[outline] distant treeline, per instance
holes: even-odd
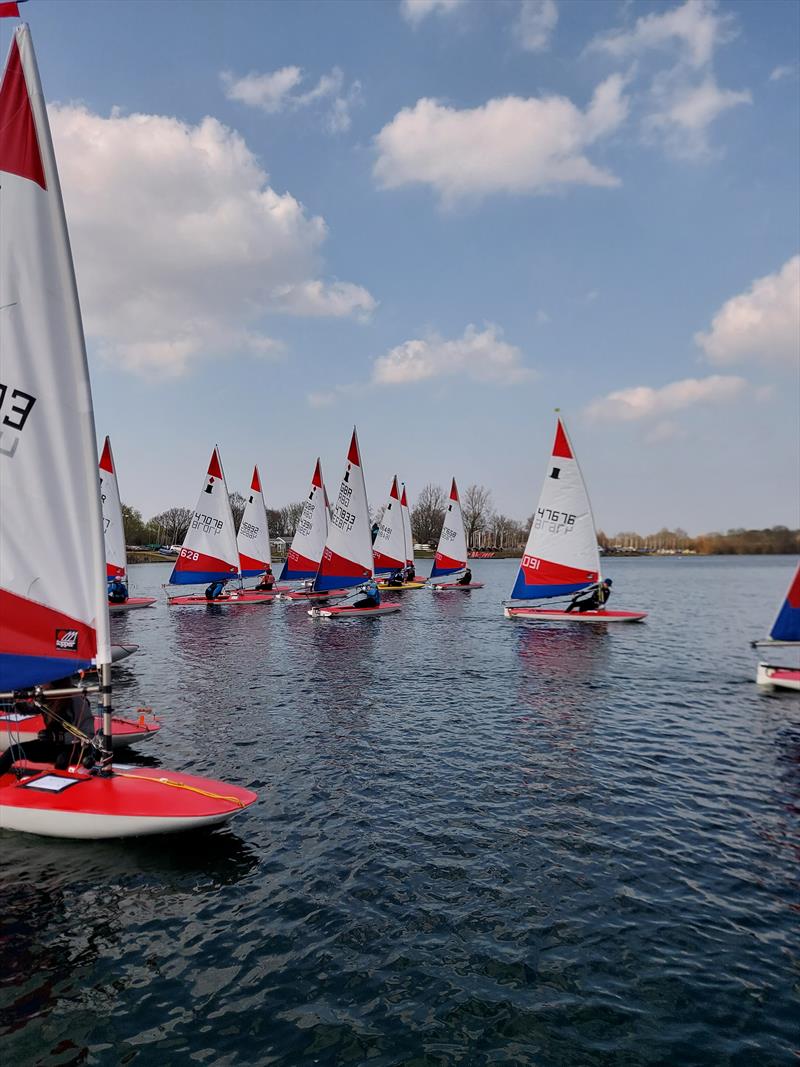
[[[683,529],[663,529],[648,536],[628,531],[609,536],[598,530],[598,542],[604,551],[640,554],[668,553],[727,554],[791,554],[800,552],[800,530],[791,530],[783,525],[765,529],[731,529],[724,533],[714,532],[692,537]],[[468,543],[471,549],[523,552],[532,520],[518,521],[496,512],[492,505],[491,492],[484,486],[470,485],[460,495]],[[181,544],[193,515],[191,508],[173,507],[145,521],[137,509],[123,504],[126,542],[133,547]],[[415,544],[436,546],[449,496],[439,485],[425,485],[410,513]],[[267,509],[271,536],[291,539],[303,510],[303,502],[297,502],[278,509]],[[233,514],[237,529],[244,510],[245,497],[234,491],[230,496]],[[373,511],[372,519],[380,521],[384,511],[383,507]]]

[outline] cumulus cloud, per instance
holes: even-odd
[[[516,193],[548,193],[567,183],[610,187],[620,184],[616,176],[594,164],[584,154],[587,147],[616,130],[626,118],[628,107],[622,75],[615,74],[597,86],[588,108],[583,112],[565,97],[523,98],[512,96],[494,99],[474,109],[458,109],[424,97],[413,107],[401,110],[375,137],[378,157],[373,170],[376,178],[384,188],[396,188],[413,182],[431,185],[446,203],[468,196],[477,197],[497,192]]]
[[[666,53],[671,65],[653,72],[648,92],[641,97],[643,127],[647,140],[660,142],[670,151],[681,157],[700,159],[710,154],[709,128],[720,115],[739,105],[752,102],[750,91],[720,88],[713,70],[713,60],[716,49],[734,39],[738,30],[734,16],[719,13],[716,0],[687,0],[682,6],[639,17],[632,27],[612,31],[598,36],[589,45],[589,50],[600,51],[618,59],[640,57],[647,53]]]
[[[351,127],[351,109],[361,101],[361,84],[356,80],[346,87],[343,70],[335,66],[330,73],[321,76],[315,85],[303,92],[298,91],[306,76],[298,66],[287,66],[276,71],[265,73],[252,72],[242,77],[237,77],[229,71],[221,72],[220,79],[227,98],[271,114],[318,105],[322,106],[326,127],[330,133],[344,132]]]
[[[615,30],[599,35],[590,44],[591,49],[602,51],[616,58],[630,57],[651,49],[680,49],[689,64],[697,69],[705,67],[711,60],[717,46],[732,40],[736,33],[735,22],[731,15],[719,15],[715,0],[687,0],[682,6],[671,8],[661,13],[653,13],[639,17],[632,28]]]
[[[656,418],[700,404],[714,404],[728,402],[740,396],[748,386],[747,382],[741,377],[713,375],[703,379],[683,379],[658,388],[646,386],[636,386],[612,392],[591,402],[586,409],[588,415],[592,418],[609,421],[632,421]]]
[[[292,195],[274,191],[267,175],[240,136],[211,117],[193,126],[172,117],[145,114],[100,116],[81,106],[52,106],[50,112],[87,330],[105,356],[132,369],[179,374],[198,358],[242,352],[261,357],[278,355],[281,346],[261,332],[261,319],[272,311],[303,315],[365,315],[375,304],[367,290],[348,282],[325,283],[318,276],[327,229],[323,218],[310,216]]]
[[[549,47],[552,35],[558,21],[558,10],[555,0],[521,0],[519,11],[513,25],[513,33],[516,41],[523,50],[531,52],[545,51]]]
[[[405,20],[415,27],[419,25],[424,19],[433,14],[442,15],[450,14],[463,4],[466,0],[402,0],[400,7],[401,14]]]
[[[523,364],[520,349],[504,341],[499,327],[488,323],[483,331],[472,325],[467,326],[462,337],[447,341],[435,333],[424,338],[405,341],[374,361],[372,381],[377,385],[409,384],[441,377],[467,377],[477,381],[502,385],[511,385],[533,378],[534,372]]]
[[[747,291],[726,301],[713,318],[709,332],[695,333],[695,340],[712,363],[729,364],[752,360],[797,366],[800,356],[800,255],[795,255],[777,272],[755,280]]]
[[[788,78],[792,78],[796,76],[799,70],[796,63],[791,65],[779,65],[772,70],[769,76],[769,81],[774,82]]]

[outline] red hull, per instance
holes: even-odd
[[[243,606],[255,604],[269,603],[275,599],[275,594],[267,593],[258,593],[245,591],[244,593],[236,593],[208,600],[204,595],[168,597],[168,603],[173,606],[197,606],[208,605]]]
[[[400,611],[399,605],[386,605],[382,604],[376,607],[362,608],[333,606],[310,609],[309,614],[315,617],[330,618],[342,618],[375,617]]]
[[[290,591],[282,594],[282,598],[294,601],[324,601],[344,596],[353,591],[349,589],[339,589],[325,592]]]
[[[132,720],[114,716],[112,733],[113,747],[116,748],[150,739],[162,728],[158,719],[152,718],[148,720]],[[42,715],[32,715],[23,719],[9,719],[0,713],[0,751],[5,750],[11,741],[19,740],[23,745],[27,741],[35,740],[39,733],[46,728]],[[94,730],[99,731],[102,726],[102,716],[94,716]]]
[[[483,588],[484,583],[476,582],[467,584],[457,583],[439,583],[435,582],[430,583],[433,589],[439,591],[462,590],[466,590]]]
[[[507,607],[503,610],[508,618],[515,618],[545,621],[570,622],[603,622],[607,623],[618,622],[640,622],[648,616],[646,612],[613,611],[603,610],[580,612],[567,612],[563,610],[528,607]]]
[[[156,598],[148,597],[129,597],[125,602],[119,603],[114,603],[109,600],[109,613],[119,613],[131,610],[146,608],[156,604]]]

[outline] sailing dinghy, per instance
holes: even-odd
[[[324,594],[328,597],[353,590],[374,576],[374,559],[367,494],[356,429],[354,428],[347,456],[347,462],[330,519],[330,524],[318,572],[314,581],[313,592]],[[383,604],[370,608],[360,608],[344,605],[311,608],[308,613],[315,617],[336,618],[377,616],[399,611],[399,606]]]
[[[784,601],[773,625],[768,638],[753,642],[751,647],[788,647],[796,650],[800,648],[800,563],[797,568]],[[759,662],[757,669],[756,683],[761,686],[800,691],[800,667],[790,667]]]
[[[414,581],[390,583],[386,577],[405,569],[407,562],[407,552],[405,524],[397,478],[395,475],[390,488],[390,492],[373,546],[374,566],[376,578],[381,575],[384,579],[378,583],[380,591],[393,593],[423,587],[423,583]]]
[[[304,582],[303,588],[281,593],[282,599],[297,600],[329,599],[330,593],[318,594],[313,592],[311,586],[318,572],[328,533],[330,512],[320,459],[317,458],[309,492],[304,502],[303,510],[294,535],[280,578],[281,582]]]
[[[0,784],[0,828],[62,838],[95,839],[181,831],[221,824],[256,800],[253,792],[217,781],[157,768],[114,769],[112,751],[114,724],[105,554],[92,399],[78,297],[49,124],[28,26],[15,29],[0,87],[0,379],[3,383],[0,449],[0,499],[15,501],[0,511],[0,701],[41,701],[43,685],[96,665],[99,669],[103,724],[101,734],[90,741],[99,759],[93,768],[31,763],[17,747],[4,756]],[[49,696],[75,696],[77,689],[53,689]]]
[[[544,599],[572,595],[601,582],[600,559],[595,526],[587,491],[575,454],[562,420],[558,417],[554,443],[546,475],[518,574],[511,596],[513,600]],[[646,612],[611,611],[604,609],[586,611],[581,613],[535,606],[505,606],[504,613],[507,618],[528,621],[592,623],[636,622],[646,618]]]
[[[468,555],[465,530],[459,496],[455,478],[453,478],[447,508],[445,513],[436,553],[428,584],[437,591],[469,590],[483,587],[483,583],[478,582],[444,581],[445,578],[463,575],[467,567]]]
[[[257,465],[254,470],[248,495],[237,535],[240,579],[262,576],[268,567],[272,569],[272,558],[268,517]],[[242,589],[238,590],[239,596],[249,600],[263,592],[276,594],[280,588],[274,584],[272,590]]]
[[[169,580],[169,584],[192,585],[207,584],[220,580],[235,580],[239,574],[240,559],[229,496],[218,447],[215,446],[193,515],[180,552]],[[210,599],[201,594],[168,595],[169,604],[175,606],[199,606],[211,604],[238,606],[271,602],[275,594],[241,590],[235,590]]]
[[[119,578],[128,585],[125,531],[116,471],[109,437],[106,436],[99,465],[100,475],[100,489],[103,517],[107,578]],[[152,606],[157,601],[153,597],[132,597],[128,596],[124,602],[109,603],[109,612],[118,613]]]

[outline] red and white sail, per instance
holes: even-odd
[[[468,557],[464,522],[456,482],[453,478],[447,507],[430,577],[435,578],[440,576],[453,574],[465,569]]]
[[[272,562],[268,518],[258,469],[256,465],[253,473],[250,489],[237,536],[240,572],[242,577],[253,577],[264,572],[268,565],[271,569]]]
[[[559,418],[557,422],[554,444],[520,568],[511,597],[515,599],[547,598],[572,594],[600,580],[600,562],[595,525],[585,484],[563,421]]]
[[[392,482],[389,496],[373,546],[374,568],[376,574],[393,572],[404,567],[406,560],[405,535],[400,495],[396,475]]]
[[[406,487],[403,482],[401,494],[401,510],[403,521],[406,565],[415,568],[414,549],[414,543]]]
[[[106,572],[108,578],[126,578],[127,566],[125,532],[118,483],[109,436],[106,436],[99,465],[100,475],[100,490],[103,518],[106,555]]]
[[[347,464],[333,506],[328,534],[319,569],[314,584],[314,591],[325,591],[357,585],[373,576],[373,555],[369,512],[364,475],[356,430],[354,428],[347,456]]]
[[[221,579],[229,579],[237,576],[239,567],[239,555],[229,497],[218,448],[215,446],[198,500],[177,561],[170,578],[171,584],[202,584]]]
[[[110,663],[110,651],[103,524],[98,486],[95,428],[82,322],[61,193],[43,95],[27,25],[15,29],[0,88],[0,506],[0,690],[7,691],[53,680],[93,663]]]
[[[316,577],[328,533],[329,519],[329,506],[323,480],[321,463],[318,457],[309,492],[304,502],[303,511],[299,521],[280,577],[283,581],[306,580]]]

